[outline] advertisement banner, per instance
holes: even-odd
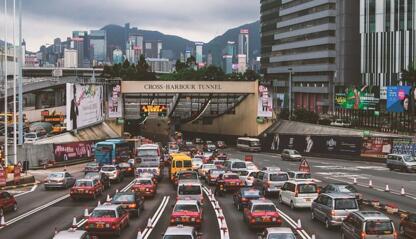
[[[387,154],[391,153],[392,149],[392,140],[391,138],[381,137],[371,137],[369,138],[364,138],[363,141],[361,155],[362,157],[381,158],[387,158]]]
[[[0,167],[0,185],[1,187],[6,186],[7,173],[5,168],[1,166]]]
[[[84,85],[68,83],[66,85],[66,122],[68,131],[77,129],[98,123],[103,121],[103,87],[96,85]]]
[[[54,149],[54,153],[55,161],[58,162],[76,160],[78,159],[93,158],[94,156],[93,148],[95,143],[92,141],[86,141],[82,142],[75,142],[71,143],[55,144],[53,145]]]
[[[409,155],[416,156],[416,145],[413,141],[412,139],[406,138],[394,138],[393,141],[392,153],[397,154],[405,154]]]
[[[266,86],[260,85],[259,88],[258,108],[258,110],[257,117],[272,118],[273,106],[271,93]]]
[[[364,85],[366,86],[358,87],[354,86],[352,87],[340,88],[336,91],[339,92],[335,94],[335,104],[336,108],[348,109],[363,110],[379,110],[380,92],[380,88],[376,86],[370,86]]]
[[[121,88],[120,84],[118,84],[112,88],[112,93],[113,94],[109,95],[108,102],[108,110],[109,118],[121,118],[122,116],[123,104],[122,106]]]
[[[273,151],[280,151],[284,149],[294,149],[302,153],[334,154],[353,155],[360,155],[361,151],[362,140],[361,137],[352,137],[330,136],[291,135],[276,134],[271,141],[271,145],[270,149]]]
[[[20,182],[21,176],[21,166],[16,165],[15,167],[14,165],[14,172],[13,170],[14,178],[14,183],[17,184]]]
[[[410,110],[411,87],[409,86],[388,86],[387,89],[387,112],[397,112],[395,113],[409,112]]]

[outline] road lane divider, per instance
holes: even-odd
[[[311,236],[303,229],[302,228],[300,219],[298,219],[298,222],[296,222],[290,217],[281,210],[278,207],[277,210],[282,218],[300,235],[302,239],[311,239]]]
[[[14,195],[15,198],[19,197],[32,192],[35,191],[38,186],[38,184],[35,184],[31,189],[31,190],[17,194],[18,195]]]
[[[151,234],[154,228],[157,224],[165,209],[170,199],[170,196],[164,196],[160,205],[153,216],[153,217],[148,219],[148,224],[147,224],[145,229],[141,233],[142,239],[147,239]]]
[[[225,217],[219,204],[211,190],[205,186],[202,186],[204,192],[208,198],[208,200],[211,204],[216,214],[217,220],[218,225],[220,230],[220,235],[221,239],[228,239],[230,238],[229,234],[229,230],[227,225]]]

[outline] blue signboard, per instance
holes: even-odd
[[[406,112],[410,111],[411,107],[410,99],[411,87],[409,86],[390,86],[388,87],[387,88],[387,112],[394,112],[399,113]]]

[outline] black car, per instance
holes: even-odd
[[[110,180],[107,175],[99,172],[89,172],[85,174],[84,178],[87,179],[96,179],[100,180],[103,185],[104,185],[104,189],[106,189],[110,188],[111,184]]]
[[[97,163],[87,163],[84,169],[84,173],[86,174],[90,172],[99,172],[101,168],[99,164]]]
[[[140,195],[139,195],[134,192],[120,192],[113,195],[111,203],[114,204],[119,204],[127,211],[131,214],[138,216],[140,215],[140,212],[144,210],[144,198]]]
[[[260,190],[252,188],[242,188],[236,192],[233,196],[233,198],[234,204],[239,211],[248,206],[250,200],[256,200],[262,197]]]
[[[134,167],[131,163],[125,162],[121,162],[123,163],[119,163],[118,166],[121,172],[122,172],[124,176],[134,176]]]

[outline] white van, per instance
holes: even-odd
[[[318,196],[318,187],[316,183],[309,181],[287,181],[282,187],[278,198],[278,202],[282,204],[288,204],[292,209],[299,208],[311,208],[312,203]]]
[[[237,148],[241,150],[242,151],[259,152],[261,151],[261,147],[260,140],[256,138],[241,137],[237,139]]]
[[[197,200],[202,206],[203,204],[203,192],[201,184],[198,180],[181,180],[178,182],[177,193],[177,200]]]

